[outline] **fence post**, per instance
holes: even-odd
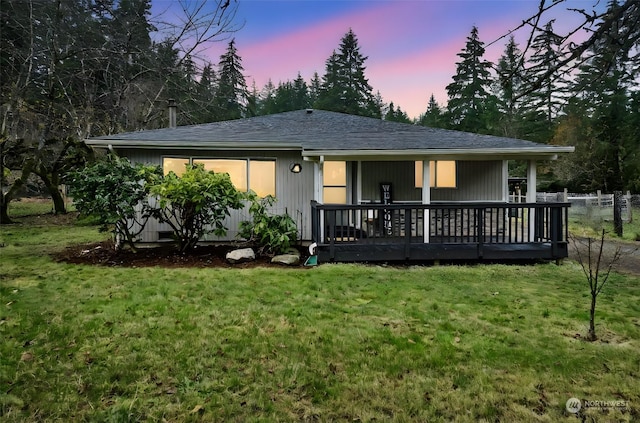
[[[622,203],[623,199],[622,195],[622,191],[614,191],[613,198],[614,230],[617,236],[622,237],[623,235],[622,212]]]
[[[628,217],[627,223],[632,223],[633,221],[632,210],[632,206],[631,202],[632,198],[631,196],[631,192],[628,190],[626,194],[626,202]]]
[[[566,188],[564,188],[563,193],[563,202],[568,202],[568,189]]]
[[[601,190],[597,190],[597,206],[600,207],[602,206],[602,194]]]

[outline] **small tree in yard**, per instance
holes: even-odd
[[[116,249],[120,249],[125,243],[135,249],[134,244],[136,238],[142,231],[151,215],[148,201],[148,183],[161,175],[157,166],[147,166],[140,164],[132,165],[127,159],[109,155],[106,159],[98,161],[79,171],[73,172],[69,175],[66,181],[70,188],[76,209],[83,215],[97,217],[101,231],[112,231]]]
[[[592,341],[597,340],[595,328],[595,317],[597,296],[599,295],[607,281],[616,263],[620,260],[622,253],[621,247],[617,246],[610,252],[605,251],[605,230],[603,229],[599,239],[595,239],[590,237],[584,238],[577,238],[571,235],[571,239],[576,251],[577,259],[582,269],[590,288],[591,298],[589,328],[587,335],[587,340]]]
[[[254,243],[258,246],[260,254],[266,255],[279,254],[286,252],[297,239],[297,227],[295,222],[287,213],[279,215],[275,214],[269,214],[266,208],[274,205],[276,198],[270,195],[260,199],[253,193],[249,195],[252,202],[249,210],[253,219],[252,221],[242,221],[240,224],[239,236],[249,241]]]
[[[203,165],[187,166],[187,170],[179,178],[175,173],[171,172],[158,183],[151,187],[150,192],[158,197],[158,207],[154,212],[154,216],[166,223],[172,228],[174,237],[182,253],[194,248],[201,237],[207,233],[212,232],[219,237],[225,235],[227,230],[222,221],[230,214],[229,209],[241,209],[246,195],[236,189],[227,173],[216,173],[205,170]]]

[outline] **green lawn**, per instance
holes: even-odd
[[[575,422],[582,421],[564,410],[570,397],[593,401],[624,401],[625,409],[587,409],[588,421],[638,421],[640,414],[640,288],[638,279],[615,274],[599,298],[597,329],[602,340],[592,343],[583,341],[588,321],[589,290],[576,263],[508,266],[502,265],[423,267],[395,267],[352,265],[324,265],[307,269],[188,269],[88,267],[54,262],[48,254],[70,244],[101,239],[95,227],[38,225],[39,219],[25,216],[22,224],[0,228],[0,321],[0,421],[164,421],[348,421]]]

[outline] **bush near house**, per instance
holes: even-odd
[[[172,229],[180,251],[185,252],[195,247],[200,238],[207,233],[212,232],[218,236],[226,234],[227,229],[223,224],[224,219],[230,215],[229,209],[241,209],[244,205],[243,201],[248,197],[235,188],[228,173],[216,173],[205,170],[203,164],[197,165],[187,165],[186,171],[179,177],[173,171],[166,175],[157,183],[150,187],[150,193],[158,197],[158,206],[151,213],[161,221],[168,224]]]
[[[285,252],[296,242],[298,233],[296,223],[287,213],[281,214],[270,214],[267,209],[277,201],[275,197],[269,196],[260,199],[254,193],[250,193],[251,205],[249,211],[252,216],[252,221],[244,221],[240,223],[240,227],[239,236],[257,245],[260,254],[267,255],[280,254]]]

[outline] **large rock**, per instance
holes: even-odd
[[[289,249],[286,254],[277,255],[272,258],[271,263],[281,264],[286,265],[298,265],[300,262],[300,252],[294,249]]]
[[[254,251],[250,248],[239,249],[233,250],[227,253],[226,258],[227,261],[233,264],[238,263],[246,262],[255,260],[256,256]]]

